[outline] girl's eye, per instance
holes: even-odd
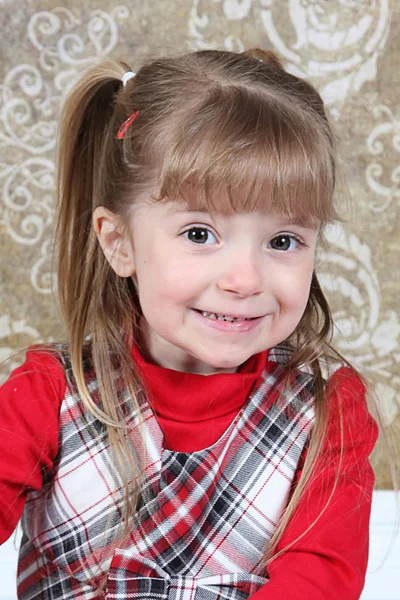
[[[284,251],[293,250],[297,249],[299,245],[305,245],[298,238],[288,234],[280,234],[271,240],[268,246],[275,250]]]
[[[185,236],[188,234],[186,238],[189,241],[196,243],[194,244],[203,245],[209,243],[209,236],[211,235],[214,239],[216,241],[215,237],[210,230],[204,227],[192,227],[181,234]]]

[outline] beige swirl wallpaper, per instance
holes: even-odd
[[[319,254],[318,274],[332,305],[337,326],[336,343],[340,351],[376,382],[385,422],[391,426],[393,439],[400,438],[400,321],[399,310],[400,282],[399,254],[400,182],[400,0],[136,0],[44,1],[22,0],[0,0],[0,282],[0,362],[25,345],[58,339],[63,331],[52,291],[56,285],[50,260],[55,204],[55,142],[60,106],[64,96],[90,57],[124,57],[135,71],[145,59],[161,53],[213,48],[238,51],[255,45],[276,50],[292,73],[309,78],[322,93],[335,129],[347,186],[346,201],[342,201],[346,222],[327,230],[328,245]],[[377,487],[390,488],[388,461],[384,454],[376,453]],[[7,362],[2,378],[22,360],[19,356]]]

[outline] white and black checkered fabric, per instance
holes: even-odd
[[[23,531],[18,577],[18,597],[22,600],[87,600],[97,598],[124,600],[130,598],[152,600],[242,600],[255,592],[268,581],[259,575],[259,566],[288,497],[296,468],[301,454],[307,444],[314,419],[314,400],[312,375],[295,369],[287,382],[285,366],[290,357],[289,349],[279,346],[271,350],[264,370],[243,408],[221,438],[209,448],[189,453],[169,451],[163,448],[163,434],[148,403],[144,400],[142,408],[145,449],[144,478],[136,527],[124,547],[108,551],[121,517],[122,495],[121,480],[113,465],[103,425],[86,412],[74,385],[66,353],[64,357],[68,386],[60,412],[60,451],[52,472],[47,474],[43,490],[29,492],[22,521]],[[131,414],[127,420],[133,447],[139,448],[138,414]],[[98,386],[95,374],[90,364],[86,364],[87,383],[93,398],[98,402]],[[105,594],[96,594],[96,586],[104,574],[108,575]],[[121,399],[127,393],[121,388]]]

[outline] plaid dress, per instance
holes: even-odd
[[[20,552],[18,574],[18,595],[19,599],[72,600],[141,598],[148,600],[239,600],[248,598],[269,580],[259,572],[268,542],[276,527],[279,517],[287,502],[299,458],[307,444],[314,419],[313,377],[306,371],[294,370],[287,381],[285,366],[291,355],[285,345],[271,349],[264,370],[238,415],[217,442],[205,449],[189,453],[163,449],[163,435],[152,409],[144,398],[141,407],[145,451],[144,474],[136,523],[129,540],[121,548],[112,544],[120,521],[123,496],[120,476],[113,465],[104,427],[94,416],[88,415],[76,390],[66,352],[63,359],[68,383],[60,414],[60,450],[52,471],[45,476],[45,484],[41,490],[29,492],[22,520],[23,535]],[[131,412],[127,420],[132,448],[140,448],[139,416]],[[92,365],[85,363],[85,372],[88,388],[94,400],[98,403],[98,385]],[[103,593],[96,588],[105,577],[107,581]],[[127,398],[127,392],[121,387],[121,398]]]

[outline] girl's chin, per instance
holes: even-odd
[[[240,368],[250,357],[246,355],[245,357],[242,357],[236,360],[228,361],[212,360],[211,358],[207,359],[206,357],[193,356],[194,359],[198,359],[198,363],[195,368],[198,374],[208,375],[213,374],[232,373],[236,373]]]

